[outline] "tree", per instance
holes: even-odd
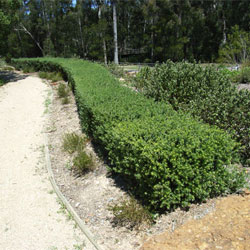
[[[113,24],[114,40],[114,62],[115,64],[119,64],[118,55],[118,43],[117,26],[117,20],[116,5],[116,3],[117,5],[116,0],[113,0],[112,4],[113,10]]]
[[[0,55],[3,56],[7,54],[8,52],[7,46],[8,46],[7,40],[8,36],[13,30],[14,25],[17,20],[17,12],[21,4],[21,0],[0,0]]]
[[[226,43],[220,48],[219,53],[220,57],[220,61],[231,63],[241,63],[245,61],[250,58],[250,32],[247,32],[243,30],[240,30],[238,25],[237,25],[232,28],[232,32],[228,36]]]

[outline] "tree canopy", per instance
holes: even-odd
[[[179,61],[184,59],[189,61],[198,60],[205,62],[214,62],[219,57],[219,48],[224,48],[234,30],[236,24],[240,32],[249,34],[250,16],[250,6],[248,1],[242,0],[212,0],[206,1],[200,0],[69,0],[0,0],[0,56],[8,54],[13,57],[30,57],[45,56],[76,57],[94,60],[107,61],[113,61],[116,42],[120,61],[141,62],[148,62],[165,61],[169,59]],[[114,23],[117,28],[117,39],[114,35]],[[114,20],[114,5],[116,13],[116,20]]]

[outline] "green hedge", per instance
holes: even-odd
[[[205,125],[186,115],[178,113],[172,109],[171,105],[162,102],[156,103],[140,94],[120,85],[108,71],[100,65],[81,60],[47,58],[43,59],[24,59],[14,60],[14,65],[19,68],[29,66],[44,70],[50,67],[54,70],[56,68],[66,75],[74,88],[83,130],[92,136],[94,140],[100,144],[106,152],[113,172],[123,175],[130,185],[131,190],[151,209],[155,211],[170,209],[180,206],[184,207],[195,201],[201,201],[220,194],[233,192],[244,185],[244,173],[238,171],[231,163],[237,160],[237,152],[238,144],[231,139],[229,135],[216,128]]]
[[[136,79],[136,84],[138,88],[142,90],[143,94],[153,98],[157,101],[164,101],[170,103],[175,110],[180,110],[191,113],[194,116],[211,125],[215,125],[231,133],[236,140],[242,145],[241,154],[241,159],[242,163],[249,166],[250,162],[250,93],[245,90],[238,91],[224,72],[217,71],[214,67],[203,67],[198,64],[192,64],[184,62],[178,63],[168,61],[164,64],[158,65],[153,69],[147,68],[141,70]]]

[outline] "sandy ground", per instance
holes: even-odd
[[[47,115],[45,111],[49,103],[48,94],[51,89],[38,78],[29,76],[24,79],[18,80],[9,83],[0,88],[0,249],[9,250],[43,250],[84,249],[93,249],[81,232],[75,225],[73,221],[68,219],[65,211],[58,202],[48,178],[45,166],[44,157],[44,135],[43,130]]]

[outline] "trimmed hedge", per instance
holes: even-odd
[[[218,71],[213,67],[203,67],[198,64],[193,64],[185,62],[177,63],[168,61],[164,64],[158,65],[153,69],[149,68],[145,68],[141,70],[136,79],[136,86],[141,89],[144,95],[158,101],[164,101],[170,103],[175,110],[180,110],[191,113],[194,116],[211,125],[215,125],[232,134],[234,139],[242,144],[241,153],[241,160],[244,165],[250,166],[250,93],[246,90],[238,91],[236,87],[231,82],[228,76],[223,72]]]
[[[24,59],[14,60],[13,64],[18,68],[31,65],[38,70],[51,67],[53,71],[58,70],[65,74],[74,88],[83,130],[94,137],[92,138],[101,145],[107,153],[112,171],[123,175],[128,182],[131,188],[151,210],[162,211],[180,206],[187,207],[191,202],[200,201],[220,194],[234,192],[244,185],[244,173],[239,171],[232,164],[237,158],[238,144],[232,140],[229,135],[215,127],[210,127],[199,122],[187,115],[178,113],[168,104],[161,102],[157,103],[125,87],[121,86],[105,68],[97,64],[75,59],[44,58],[40,59]]]

